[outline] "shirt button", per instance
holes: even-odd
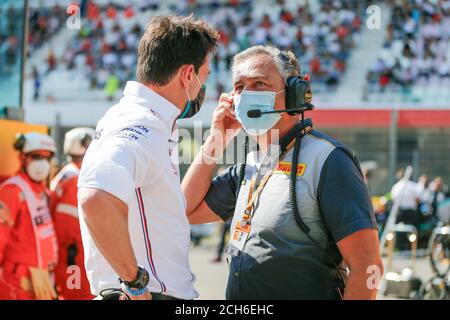
[[[237,277],[239,274],[239,272],[235,272],[234,275]]]

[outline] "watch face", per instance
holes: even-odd
[[[128,287],[133,288],[141,289],[145,288],[148,284],[149,280],[149,274],[144,268],[140,267],[139,266],[137,277],[135,281],[131,282],[125,282]]]
[[[148,285],[149,281],[149,274],[144,268],[143,270],[144,272],[142,278],[142,287],[146,287]]]

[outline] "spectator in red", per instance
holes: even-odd
[[[344,61],[337,59],[335,61],[335,69],[341,73],[343,73],[345,71],[346,67],[346,65]]]
[[[290,24],[293,22],[294,18],[292,14],[288,11],[284,10],[282,10],[280,14],[281,15],[281,19],[286,22]]]
[[[228,35],[223,29],[219,29],[218,31],[220,38],[220,40],[219,40],[224,46],[228,46],[229,42],[229,40],[230,40]]]
[[[389,84],[391,79],[388,73],[386,72],[382,74],[379,79],[379,84],[382,90],[384,90]]]
[[[93,2],[89,2],[87,12],[88,19],[94,21],[99,20],[100,16],[100,10],[98,6]]]
[[[343,38],[345,38],[349,33],[349,31],[347,27],[343,25],[341,25],[337,27],[336,32],[337,36],[342,39]]]
[[[360,16],[359,18],[358,16],[354,18],[352,22],[352,26],[355,31],[361,30],[360,29],[362,22],[360,18]]]
[[[320,75],[321,67],[320,59],[317,56],[312,59],[311,58],[310,65],[310,69],[313,76],[318,76]]]
[[[129,6],[125,9],[124,13],[124,17],[128,19],[134,18],[135,14],[134,10],[132,6]]]
[[[95,58],[91,52],[88,52],[86,56],[86,65],[92,68],[95,68]]]
[[[269,15],[265,14],[261,23],[261,27],[268,29],[269,29],[273,26],[272,25]]]
[[[52,71],[56,69],[56,66],[57,62],[56,57],[53,50],[51,48],[48,53],[47,59],[48,69],[47,73],[48,72]]]
[[[82,44],[81,47],[80,51],[83,52],[87,52],[91,50],[92,48],[92,43],[90,39],[85,39]]]
[[[115,6],[114,5],[110,5],[110,7],[109,5],[106,11],[106,16],[110,19],[115,20],[117,17],[117,10]]]

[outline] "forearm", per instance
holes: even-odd
[[[369,274],[364,270],[351,270],[347,280],[346,287],[344,293],[344,300],[372,300],[376,299],[377,293],[377,288],[369,285],[369,280],[368,282]]]
[[[376,298],[378,288],[384,271],[380,253],[378,234],[377,229],[371,228],[366,228],[355,232],[336,243],[350,271],[343,298],[347,300],[362,299],[368,300]]]
[[[90,202],[83,206],[84,218],[90,234],[96,245],[102,254],[120,278],[126,281],[133,281],[137,273],[137,263],[131,243],[128,227],[128,208],[126,204],[106,192],[104,196],[95,198],[94,203]]]
[[[203,145],[203,152],[200,151],[196,157],[193,163],[189,168],[182,182],[181,186],[186,199],[187,204],[186,213],[188,216],[200,205],[207,193],[211,184],[214,171],[216,167],[216,162],[211,159],[220,156],[223,152],[223,148],[220,142],[218,143],[216,139],[212,136],[209,136]],[[209,156],[210,157],[205,156],[204,153]]]

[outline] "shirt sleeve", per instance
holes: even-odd
[[[318,187],[318,199],[321,212],[326,225],[336,243],[348,236],[360,230],[370,228],[377,228],[376,222],[368,190],[362,175],[351,157],[343,149],[337,148],[331,152],[326,160],[322,169]]]
[[[92,154],[88,154],[83,163],[78,183],[78,187],[91,187],[103,190],[115,196],[121,200],[127,203],[131,200],[135,189],[144,185],[151,184],[161,174],[160,163],[156,158],[156,154],[162,149],[161,145],[162,137],[152,136],[152,131],[148,130],[138,134],[129,135],[126,131],[122,131],[111,137],[106,138],[98,146],[94,146]]]
[[[230,167],[222,174],[215,177],[206,195],[204,200],[210,209],[223,220],[225,221],[231,218],[234,212],[237,199],[236,198],[236,194],[239,176],[238,169],[238,164]]]

